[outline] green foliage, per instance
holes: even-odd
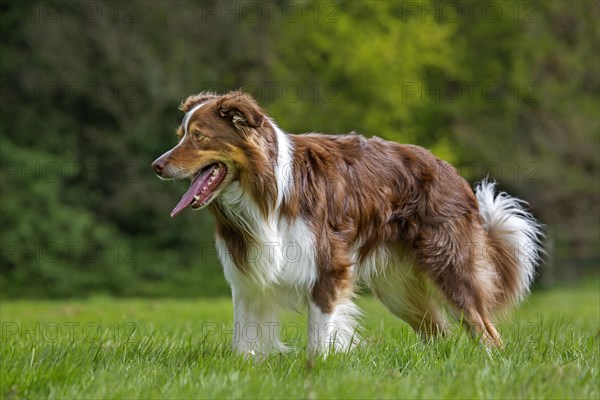
[[[510,321],[499,326],[505,340],[504,350],[488,352],[461,329],[433,343],[423,343],[407,326],[395,318],[373,299],[364,299],[359,303],[364,310],[364,344],[355,351],[308,363],[305,351],[306,324],[302,316],[289,314],[283,323],[288,328],[283,336],[293,348],[290,354],[274,355],[259,364],[233,355],[230,349],[232,322],[231,300],[227,299],[199,300],[120,300],[97,298],[85,301],[27,301],[5,302],[0,307],[3,345],[0,349],[0,397],[9,399],[44,398],[321,398],[598,398],[598,366],[600,354],[597,337],[599,305],[597,278],[584,287],[564,288],[536,293]]]
[[[3,74],[6,78],[0,129],[2,143],[2,250],[1,291],[5,296],[68,296],[104,292],[120,295],[212,295],[227,291],[212,245],[212,221],[206,213],[170,220],[168,214],[186,184],[169,187],[157,180],[150,168],[151,161],[175,143],[174,129],[181,118],[177,107],[181,98],[210,82],[222,66],[206,64],[199,75],[196,69],[203,67],[195,37],[216,37],[212,23],[198,25],[183,7],[172,16],[173,35],[181,29],[191,35],[177,41],[183,48],[170,48],[171,40],[152,29],[167,14],[168,3],[161,3],[143,11],[144,21],[129,23],[112,18],[115,3],[100,3],[105,17],[91,23],[75,12],[75,22],[64,17],[54,24],[41,18],[16,18],[15,46],[24,44],[35,63],[7,63]],[[8,15],[22,15],[23,5],[11,3]],[[98,259],[81,252],[90,247],[102,254]],[[215,42],[209,54],[216,54],[221,44]],[[163,51],[175,53],[166,58]]]
[[[91,211],[65,201],[67,181],[55,175],[56,167],[60,165],[60,158],[51,154],[16,146],[7,139],[3,137],[0,155],[5,164],[3,174],[14,178],[3,181],[1,194],[3,199],[0,205],[0,221],[3,226],[13,228],[2,231],[2,264],[13,280],[12,284],[4,287],[7,295],[18,296],[24,287],[31,293],[40,293],[56,296],[71,292],[83,292],[95,286],[101,286],[118,294],[131,278],[131,271],[112,262],[110,255],[113,249],[111,239],[116,232],[108,226],[98,224],[97,217]],[[28,195],[21,197],[12,195],[21,191]]]
[[[173,220],[167,216],[187,184],[159,182],[149,168],[151,161],[175,143],[174,129],[180,121],[179,102],[189,94],[208,89],[221,92],[242,87],[251,92],[284,129],[296,133],[315,130],[332,133],[356,132],[424,146],[457,165],[468,180],[474,181],[488,175],[499,179],[502,187],[526,199],[548,227],[557,272],[573,266],[598,266],[599,146],[598,9],[593,2],[501,2],[437,1],[417,2],[372,1],[264,3],[257,19],[255,2],[93,2],[101,11],[95,18],[74,3],[10,2],[2,4],[0,59],[0,226],[1,240],[0,291],[3,296],[82,296],[97,292],[121,295],[214,295],[228,292],[212,244],[212,221],[207,212],[182,214]]]
[[[421,101],[429,70],[442,71],[450,75],[458,66],[453,59],[451,39],[455,26],[438,24],[432,19],[424,21],[402,14],[403,2],[347,2],[334,15],[324,17],[322,25],[314,26],[314,4],[309,5],[297,23],[281,25],[276,45],[280,62],[276,68],[277,76],[281,82],[294,82],[302,88],[301,92],[307,97],[298,102],[291,102],[285,98],[280,99],[269,108],[279,119],[288,120],[289,129],[298,132],[310,131],[316,128],[324,132],[346,133],[354,130],[369,136],[377,135],[390,140],[412,143],[419,142],[426,147],[435,146],[442,138],[426,133],[417,119],[429,106]],[[300,55],[297,49],[304,49]],[[452,156],[448,151],[444,156]]]
[[[462,47],[459,72],[446,78],[461,85],[466,94],[468,84],[477,84],[472,102],[465,97],[454,103],[446,102],[440,106],[453,122],[452,135],[461,165],[476,165],[468,178],[475,180],[488,175],[499,180],[503,188],[528,200],[537,215],[547,226],[552,255],[562,268],[579,267],[597,268],[598,264],[600,233],[598,226],[600,211],[600,191],[598,185],[600,170],[600,58],[597,51],[600,46],[598,31],[599,8],[596,2],[577,2],[572,4],[540,1],[527,3],[503,2],[496,3],[501,15],[495,23],[485,22],[479,13],[472,23],[463,24],[452,39]],[[485,168],[486,163],[494,168]]]

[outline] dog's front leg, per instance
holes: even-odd
[[[275,351],[286,351],[287,349],[280,340],[279,335],[280,326],[277,313],[277,308],[272,299],[249,295],[234,291],[233,293],[234,311],[234,328],[233,347],[235,351],[246,356],[263,356]]]
[[[333,352],[340,351],[347,351],[354,347],[361,340],[356,331],[357,326],[356,317],[359,313],[358,309],[350,299],[343,299],[337,304],[333,310],[323,311],[322,308],[313,301],[309,302],[308,338],[307,347],[308,355],[322,355],[326,356]]]

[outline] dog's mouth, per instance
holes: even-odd
[[[214,199],[215,195],[220,189],[224,181],[227,174],[227,168],[225,164],[219,162],[215,162],[204,167],[197,173],[188,189],[171,213],[171,217],[174,217],[187,207],[191,205],[192,209],[199,209],[205,206]]]

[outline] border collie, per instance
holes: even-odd
[[[220,95],[205,92],[188,97],[179,107],[185,114],[177,132],[179,143],[151,164],[156,174],[163,179],[191,179],[191,185],[171,213],[173,217],[188,207],[198,210],[207,207],[216,219],[216,248],[234,299],[234,350],[246,354],[262,354],[287,348],[273,329],[283,308],[308,307],[308,351],[314,355],[350,349],[359,341],[356,332],[359,310],[352,301],[356,282],[364,282],[387,308],[425,338],[445,333],[448,328],[445,309],[462,320],[488,346],[501,345],[501,337],[492,322],[493,316],[517,304],[527,294],[542,252],[541,228],[521,200],[496,192],[494,182],[483,181],[473,190],[452,166],[420,147],[389,142],[376,137],[367,139],[359,135],[287,134],[279,128],[250,95],[238,91]],[[260,341],[243,333],[250,324],[263,334]]]

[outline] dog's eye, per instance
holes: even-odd
[[[195,139],[199,141],[203,141],[206,137],[200,133],[195,133]]]

